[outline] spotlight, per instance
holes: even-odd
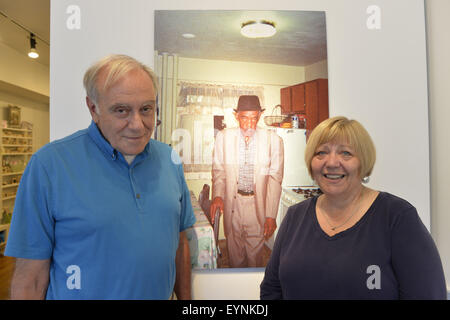
[[[29,57],[33,59],[35,59],[39,57],[39,55],[36,49],[36,42],[35,35],[32,33],[30,33],[30,50],[28,54]]]

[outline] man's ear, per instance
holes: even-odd
[[[86,97],[86,103],[92,118],[92,119],[96,124],[97,122],[99,112],[97,104],[91,99],[87,96]]]

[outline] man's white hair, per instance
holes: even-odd
[[[148,74],[152,81],[156,95],[158,92],[158,78],[151,68],[129,56],[121,54],[113,54],[105,57],[94,63],[85,73],[83,81],[87,96],[95,103],[97,103],[99,98],[99,89],[106,90],[127,73],[133,70],[143,70]],[[107,73],[103,88],[97,88],[97,82],[100,72],[107,68]]]

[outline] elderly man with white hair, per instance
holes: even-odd
[[[243,95],[239,97],[235,116],[240,127],[225,129],[217,134],[214,149],[212,169],[212,177],[213,193],[210,214],[214,223],[215,212],[219,209],[223,216],[224,226],[229,264],[233,268],[264,267],[264,242],[271,237],[276,229],[276,219],[281,192],[284,163],[284,148],[282,139],[274,132],[261,128],[257,128],[257,124],[263,111],[258,97],[254,95]]]
[[[195,219],[181,164],[171,161],[172,148],[151,138],[155,125],[157,79],[148,67],[126,55],[110,55],[97,62],[85,72],[84,84],[87,93],[86,102],[93,120],[89,127],[62,139],[49,143],[33,155],[24,173],[19,187],[5,255],[18,257],[11,287],[11,299],[169,299],[174,289],[179,299],[190,299],[190,265],[189,248],[183,231],[194,224]]]

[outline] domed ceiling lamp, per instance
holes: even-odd
[[[272,22],[264,20],[260,20],[258,21],[249,21],[242,23],[241,28],[241,34],[246,37],[251,38],[263,38],[272,37],[276,32],[275,24]]]

